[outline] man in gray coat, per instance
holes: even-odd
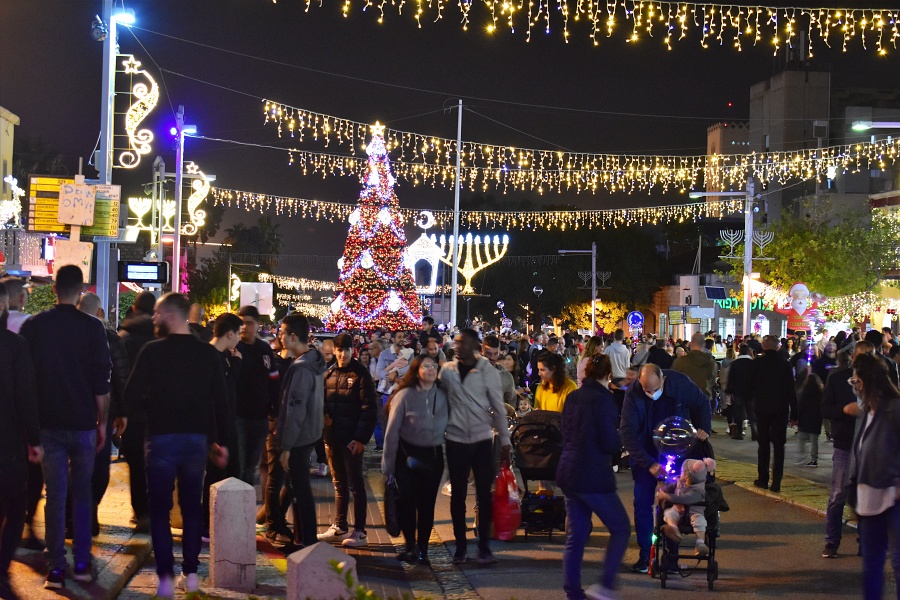
[[[310,484],[309,459],[315,444],[321,438],[324,428],[324,382],[325,360],[319,350],[309,344],[309,322],[305,316],[295,313],[285,317],[281,324],[280,337],[283,347],[297,357],[288,369],[282,382],[278,417],[276,425],[276,445],[280,450],[280,463],[289,475],[294,495],[294,504],[298,525],[294,538],[305,547],[317,543],[316,516],[316,507]]]

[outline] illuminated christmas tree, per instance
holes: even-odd
[[[350,226],[343,255],[337,264],[340,270],[335,298],[331,306],[332,314],[327,320],[328,327],[335,330],[383,328],[388,331],[417,329],[421,318],[413,275],[405,263],[407,250],[405,233],[399,211],[399,202],[393,188],[395,183],[383,137],[384,127],[377,123],[371,128],[372,137],[366,149],[368,157],[368,172],[359,200],[359,205],[348,218]]]

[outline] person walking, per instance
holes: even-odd
[[[584,370],[587,364],[592,360],[594,356],[603,352],[603,341],[601,337],[595,335],[590,337],[585,344],[576,369],[576,384],[581,387],[584,375]]]
[[[743,440],[744,435],[743,425],[749,414],[748,403],[752,401],[753,377],[753,361],[750,348],[747,344],[739,344],[739,354],[729,366],[724,391],[732,397],[731,417],[732,425],[729,434],[732,439]],[[750,418],[749,422],[752,440],[757,441],[757,426],[754,418]]]
[[[797,391],[798,397],[798,459],[795,464],[813,468],[818,467],[818,440],[821,433],[822,423],[822,415],[823,385],[818,375],[814,373],[806,373]],[[805,451],[809,443],[809,454]]]
[[[425,354],[414,359],[391,399],[385,435],[384,453],[382,457],[382,471],[387,478],[395,477],[400,493],[398,515],[406,549],[397,555],[398,560],[410,563],[416,561],[424,565],[429,565],[428,544],[434,521],[435,504],[444,466],[443,443],[449,417],[449,407],[446,393],[436,385],[438,366],[435,360]]]
[[[620,328],[615,330],[614,335],[614,341],[605,349],[604,353],[610,358],[613,372],[613,382],[617,383],[626,376],[626,372],[631,362],[631,354],[630,350],[623,342],[625,337],[624,330]]]
[[[594,600],[616,599],[616,582],[618,569],[626,551],[631,532],[626,511],[616,491],[616,481],[612,466],[612,457],[620,452],[621,447],[618,432],[618,408],[609,387],[612,373],[610,358],[598,353],[585,365],[582,386],[569,394],[562,411],[561,427],[563,447],[555,479],[565,495],[567,519],[565,548],[563,554],[564,591],[568,600],[580,600],[585,597]],[[593,514],[597,515],[610,534],[600,581],[583,590],[581,586],[581,569],[584,550],[592,529],[591,520]]]
[[[822,558],[837,558],[842,539],[843,517],[849,483],[850,463],[853,440],[861,411],[852,387],[849,382],[853,375],[853,367],[845,366],[831,371],[825,385],[822,404],[822,415],[831,421],[833,446],[831,486],[826,512],[825,545]],[[868,342],[862,341],[854,348],[854,357],[869,352],[874,353],[874,349]]]
[[[753,401],[758,430],[758,478],[753,482],[756,487],[779,493],[783,474],[786,432],[789,422],[792,427],[797,423],[798,406],[792,370],[789,362],[778,352],[779,340],[776,336],[768,335],[763,337],[762,344],[763,353],[753,361]],[[771,458],[771,481],[769,474]]]
[[[341,333],[333,339],[336,363],[326,370],[324,376],[324,444],[335,490],[334,521],[330,528],[317,536],[320,541],[339,542],[348,547],[359,547],[367,545],[366,521],[368,501],[365,486],[363,460],[365,448],[372,436],[376,421],[376,397],[374,383],[368,369],[353,357],[353,337],[347,333]],[[348,521],[349,495],[353,495],[353,531],[349,532]]]
[[[446,434],[447,459],[451,486],[451,511],[456,547],[453,564],[464,564],[467,559],[466,495],[469,473],[474,472],[478,517],[478,564],[489,565],[496,562],[490,547],[490,535],[492,520],[492,500],[491,487],[494,478],[492,454],[492,427],[498,433],[501,447],[501,464],[509,465],[510,441],[506,413],[501,394],[502,389],[498,371],[484,358],[475,354],[480,346],[479,334],[471,328],[464,328],[456,335],[454,358],[443,366],[439,375],[439,381],[448,394],[450,413]]]
[[[377,390],[381,395],[381,401],[378,408],[378,420],[374,431],[375,443],[375,452],[381,452],[383,448],[383,433],[386,416],[383,409],[389,395],[391,387],[405,375],[408,370],[408,365],[397,368],[389,369],[389,366],[395,363],[402,356],[406,346],[407,338],[406,332],[400,331],[393,331],[390,337],[391,343],[389,347],[382,349],[378,357],[375,379],[379,381]]]
[[[667,343],[664,337],[656,340],[655,344],[649,348],[646,362],[652,364],[656,364],[662,369],[671,369],[674,359],[666,350]]]
[[[197,575],[203,525],[202,504],[204,477],[208,457],[222,470],[227,464],[230,449],[224,445],[223,436],[228,427],[227,388],[221,357],[215,347],[202,341],[188,326],[190,303],[182,294],[171,292],[161,297],[156,304],[153,321],[160,339],[147,343],[141,350],[126,386],[125,399],[126,415],[136,412],[145,414],[147,419],[146,450],[146,469],[151,535],[158,579],[157,597],[167,599],[174,598],[174,559],[170,517],[176,480],[182,521],[182,572],[178,584],[185,592],[195,593],[200,589]]]
[[[710,352],[706,351],[706,344],[707,340],[702,333],[696,332],[691,337],[689,349],[686,355],[675,359],[672,364],[672,369],[685,374],[705,393],[711,405],[711,409],[715,409],[715,393],[714,389],[718,372],[718,365]],[[716,433],[714,430],[709,433]]]
[[[650,551],[652,543],[653,516],[652,512],[659,474],[662,468],[657,458],[658,452],[653,443],[652,431],[663,420],[672,416],[679,416],[690,420],[698,431],[698,439],[706,441],[711,424],[711,412],[707,395],[685,375],[673,370],[663,371],[655,364],[648,364],[641,368],[638,380],[631,384],[626,392],[621,414],[620,433],[624,447],[628,451],[634,485],[634,512],[635,532],[640,549],[639,560],[632,565],[632,572],[647,573],[649,566]]]
[[[72,497],[74,570],[73,579],[89,584],[96,577],[91,554],[91,524],[93,512],[93,499],[91,485],[95,456],[105,446],[110,392],[111,360],[104,327],[99,320],[78,310],[76,304],[83,290],[83,273],[77,265],[63,265],[57,269],[54,287],[57,305],[30,318],[22,326],[20,332],[27,342],[34,361],[37,385],[41,444],[44,450],[42,466],[46,490],[45,518],[48,572],[44,586],[49,589],[64,588],[67,565],[65,543],[65,511],[67,495]]]
[[[883,591],[885,560],[889,550],[895,585],[900,584],[900,461],[896,460],[900,452],[900,392],[892,375],[879,357],[864,352],[853,359],[853,375],[850,382],[861,406],[861,423],[853,444],[849,481],[855,496],[854,508],[858,516],[863,568],[863,596],[865,600],[881,600]]]
[[[324,383],[325,361],[320,351],[309,343],[309,321],[303,314],[293,313],[283,319],[280,332],[283,347],[296,357],[282,379],[278,416],[276,424],[275,442],[281,465],[289,478],[294,497],[295,531],[295,540],[305,548],[317,543],[317,533],[316,508],[310,482],[309,458],[316,442],[321,438],[324,428]]]
[[[0,420],[0,598],[7,599],[17,598],[9,579],[9,568],[24,529],[26,513],[27,463],[40,464],[43,454],[40,439],[34,367],[32,358],[25,339],[7,329],[9,313],[9,295],[6,284],[0,282],[0,383],[0,412],[3,416]]]

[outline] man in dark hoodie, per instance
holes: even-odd
[[[666,351],[667,340],[660,338],[655,343],[648,351],[646,362],[650,364],[656,364],[662,369],[671,369],[674,358]]]
[[[124,452],[129,471],[130,500],[133,511],[133,521],[135,525],[135,533],[149,533],[150,527],[144,452],[144,441],[147,424],[146,414],[142,411],[130,413],[128,425],[123,434],[121,450]],[[143,346],[155,339],[154,326],[152,320],[156,298],[150,291],[144,291],[137,295],[125,319],[120,326],[119,334],[128,356],[128,369],[130,373]]]
[[[784,461],[784,448],[786,441],[786,431],[789,421],[792,426],[797,423],[798,407],[791,364],[777,351],[780,343],[778,336],[766,335],[762,342],[763,353],[753,361],[753,401],[758,431],[758,479],[754,481],[754,486],[776,492],[780,492]],[[772,469],[771,485],[769,484],[770,444],[773,453],[771,457]]]
[[[280,333],[282,345],[297,357],[288,369],[282,381],[275,439],[282,467],[288,472],[294,496],[295,515],[298,526],[294,536],[304,548],[317,543],[316,508],[310,484],[309,459],[315,443],[322,437],[324,425],[324,382],[325,360],[320,351],[309,344],[309,321],[301,314],[294,313],[285,317],[281,324]]]
[[[367,545],[366,530],[367,499],[363,469],[363,452],[373,433],[376,421],[376,397],[374,383],[369,370],[353,357],[353,337],[346,332],[335,337],[333,343],[336,363],[327,369],[324,376],[325,400],[325,420],[324,441],[335,489],[335,505],[334,522],[328,530],[318,536],[319,541],[340,542],[345,546],[358,547]],[[348,532],[348,521],[349,493],[353,494],[354,512],[354,532]]]
[[[9,298],[6,285],[0,282],[0,383],[0,412],[3,416],[0,420],[0,598],[16,598],[15,593],[10,586],[8,570],[23,532],[26,513],[26,485],[28,461],[39,464],[43,455],[39,434],[34,366],[27,344],[23,338],[7,329],[7,320],[9,313]]]

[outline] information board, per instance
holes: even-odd
[[[25,222],[27,231],[49,233],[70,234],[70,226],[58,221],[60,189],[63,185],[74,184],[74,179],[49,176],[31,175],[29,179],[29,205]],[[118,235],[118,224],[120,209],[121,185],[100,185],[95,187],[95,197],[93,219],[93,225],[82,228],[81,233],[85,235],[106,236],[114,237]]]
[[[91,271],[93,244],[88,242],[75,241],[71,240],[57,240],[55,246],[54,271],[54,277],[59,268],[65,265],[75,265],[81,268],[85,282],[91,281]]]
[[[68,182],[61,184],[58,199],[58,222],[65,224],[83,226],[94,225],[95,190],[93,186],[81,183]]]

